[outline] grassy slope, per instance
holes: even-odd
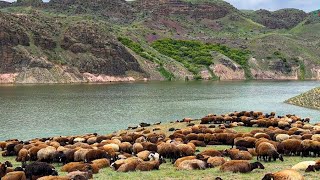
[[[264,170],[258,169],[252,171],[254,172],[242,174],[240,173],[221,172],[218,167],[216,168],[203,170],[185,171],[179,171],[175,169],[171,162],[170,163],[167,159],[167,163],[161,165],[159,171],[143,172],[138,172],[120,173],[116,172],[109,168],[102,169],[99,174],[94,175],[94,179],[100,180],[111,179],[173,179],[213,179],[216,177],[220,177],[225,180],[253,180],[262,179],[264,174],[290,168],[297,163],[302,161],[315,160],[320,159],[315,157],[303,157],[305,158],[297,157],[284,157],[285,161],[283,162],[279,161],[266,163],[262,162],[266,168]],[[167,131],[170,127],[181,128],[187,127],[185,123],[169,123],[145,128],[151,130],[156,127],[161,128],[161,132],[168,134],[166,135],[172,134]],[[222,150],[231,148],[230,146],[218,145],[220,146],[215,146],[199,147],[198,149],[201,151],[213,148],[217,150]],[[312,180],[318,179],[318,173],[304,173],[302,170],[301,172],[304,176],[306,180]],[[238,127],[233,128],[238,132],[249,132],[257,128]],[[0,156],[0,162],[7,160],[12,161],[14,166],[19,166],[20,163],[15,162],[13,157],[5,158]],[[55,164],[54,165],[59,172],[59,175],[65,175],[66,173],[60,171],[61,165]],[[200,121],[195,121],[194,124],[199,124]],[[254,162],[256,157],[253,158],[252,162]],[[121,129],[118,133],[122,133]]]
[[[318,109],[320,110],[320,88],[316,88],[309,91],[295,97],[289,99],[284,102],[295,105],[309,108]]]

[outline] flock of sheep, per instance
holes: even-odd
[[[263,162],[269,161],[284,160],[285,156],[320,156],[320,124],[311,125],[308,118],[302,119],[294,115],[276,116],[275,113],[265,114],[261,112],[252,112],[243,111],[222,115],[211,114],[201,119],[200,124],[195,125],[191,119],[186,118],[180,123],[186,123],[188,127],[181,129],[170,128],[171,134],[162,133],[157,129],[150,130],[143,127],[131,129],[123,132],[106,135],[88,134],[81,136],[64,136],[36,139],[24,142],[14,139],[0,142],[0,147],[3,151],[2,156],[16,156],[16,161],[22,163],[21,167],[15,167],[9,162],[0,163],[0,176],[2,180],[22,180],[29,179],[50,180],[91,179],[102,168],[111,168],[118,172],[145,171],[158,170],[162,163],[170,161],[177,170],[189,170],[213,168],[218,167],[222,171],[245,173],[251,172],[255,169],[265,169]],[[305,161],[295,165],[290,169],[266,174],[263,179],[287,180],[291,179],[302,180],[303,176],[297,170],[304,170],[308,172],[320,171],[320,161]],[[246,133],[236,132],[232,127],[237,126],[261,127]],[[63,163],[61,171],[69,173],[65,176],[59,176],[52,163]],[[232,149],[220,150],[214,149],[214,145],[230,145]],[[205,147],[209,145],[213,147],[197,153],[197,147]],[[256,156],[257,162],[251,162]],[[144,122],[143,126],[150,126]],[[217,128],[215,124],[220,124]]]

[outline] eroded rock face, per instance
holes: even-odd
[[[152,12],[153,17],[158,18],[156,17],[167,16],[170,14],[175,15],[182,15],[190,17],[196,19],[218,19],[224,17],[233,10],[236,9],[227,3],[221,3],[221,6],[216,3],[202,2],[204,3],[196,3],[194,4],[179,0],[151,0],[147,1],[143,0],[139,0],[135,2],[135,7],[138,9],[143,9],[143,10],[148,12]]]
[[[140,74],[145,74],[136,59],[127,51],[125,47],[106,31],[107,27],[97,24],[85,22],[75,23],[69,26],[64,25],[57,19],[52,19],[36,14],[0,14],[0,74],[2,74],[0,83],[9,83],[13,82],[20,83],[58,83],[81,82],[105,82],[118,80],[121,81],[130,81],[134,79],[133,77],[128,77],[126,72],[134,72]],[[63,31],[61,27],[67,27]],[[63,67],[59,62],[63,61]],[[43,19],[47,22],[43,24]]]
[[[267,27],[273,29],[288,29],[292,28],[297,25],[304,20],[305,20],[308,15],[308,14],[301,10],[295,9],[283,9],[276,11],[272,12],[265,10],[259,10],[254,13],[252,19],[261,24],[262,24]]]
[[[245,73],[243,69],[237,64],[228,59],[225,59],[221,58],[217,64],[213,65],[210,66],[210,67],[215,74],[215,75],[219,77],[220,80],[245,80]]]

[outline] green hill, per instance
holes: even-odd
[[[316,88],[297,96],[289,99],[286,101],[284,102],[295,105],[309,108],[318,109],[320,110],[320,88]]]

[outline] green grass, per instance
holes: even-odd
[[[214,50],[221,53],[233,60],[239,64],[244,68],[246,75],[248,79],[252,76],[249,69],[248,60],[250,52],[246,50],[241,50],[233,48],[228,47],[224,45],[218,44],[208,44],[210,43],[205,44],[199,41],[182,40],[166,39],[158,40],[152,43],[152,47],[156,49],[159,52],[174,59],[183,64],[188,70],[196,75],[200,72],[201,67],[205,66],[210,66],[213,62],[213,58],[211,54]]]

